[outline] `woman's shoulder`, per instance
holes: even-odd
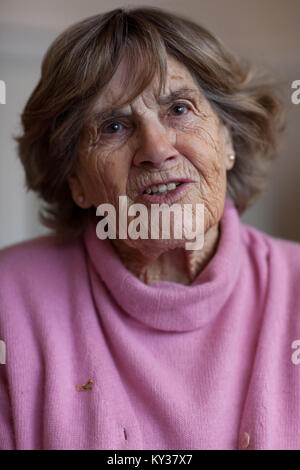
[[[15,280],[23,277],[34,276],[36,280],[43,273],[50,273],[54,274],[56,270],[61,272],[62,267],[66,267],[73,258],[76,252],[80,251],[80,243],[77,241],[66,243],[61,243],[54,234],[49,234],[13,244],[0,249],[0,280],[11,275],[15,276]]]
[[[2,262],[7,260],[11,260],[15,258],[16,260],[20,257],[31,255],[35,255],[39,254],[45,250],[51,250],[56,249],[58,245],[56,236],[53,234],[45,235],[14,243],[9,245],[5,245],[4,247],[0,248],[0,258]]]
[[[243,223],[242,225],[243,237],[246,243],[254,244],[258,246],[264,247],[268,247],[272,249],[276,249],[283,250],[287,255],[294,254],[300,254],[300,242],[295,241],[283,238],[273,235],[267,233],[262,230],[249,225]]]
[[[254,257],[266,260],[267,264],[279,267],[287,267],[291,273],[298,273],[300,276],[300,242],[295,241],[268,234],[259,229],[246,224],[242,224],[242,234],[243,240],[248,251]]]

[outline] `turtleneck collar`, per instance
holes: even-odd
[[[149,285],[145,284],[127,270],[109,239],[101,240],[97,238],[95,223],[90,222],[84,234],[84,243],[86,247],[90,268],[104,283],[117,304],[129,315],[141,323],[158,330],[169,331],[189,331],[202,327],[209,322],[218,314],[230,295],[238,278],[241,261],[242,244],[241,237],[241,225],[237,211],[230,199],[226,198],[223,214],[220,223],[220,235],[217,250],[213,257],[191,284],[187,286],[172,282],[161,281]],[[92,282],[92,288],[97,290],[97,285]]]

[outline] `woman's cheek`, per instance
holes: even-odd
[[[100,203],[108,200],[107,186],[104,172],[104,168],[103,163],[100,158],[99,152],[95,151],[89,152],[88,156],[82,158],[81,166],[79,170],[79,174],[82,184],[84,190],[85,196],[90,202],[96,208]]]
[[[107,202],[113,204],[117,209],[119,201],[119,196],[127,194],[127,186],[131,163],[129,156],[129,151],[121,150],[123,151],[118,151],[107,153],[98,159],[97,170],[97,184],[104,188],[101,192],[101,202]]]
[[[195,169],[198,174],[200,184],[199,188],[201,200],[205,203],[205,223],[206,229],[211,226],[217,223],[222,211],[226,190],[226,172],[222,163],[222,151],[217,134],[214,129],[209,129],[202,126],[198,126],[182,133],[178,137],[178,147],[181,153],[188,159]]]
[[[190,161],[190,162],[198,171],[200,175],[200,178],[211,180],[213,176],[215,176],[220,173],[221,169],[220,160],[218,157],[218,141],[213,139],[210,132],[202,127],[198,126],[180,133],[177,136],[177,147],[181,154]]]

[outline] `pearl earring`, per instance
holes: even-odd
[[[235,155],[234,154],[230,154],[232,155],[229,155],[229,159],[232,161],[236,160],[235,159]]]
[[[78,196],[78,201],[79,203],[83,203],[84,199],[85,198],[81,195],[82,196]]]

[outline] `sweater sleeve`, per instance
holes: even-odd
[[[0,364],[0,450],[14,450],[15,448],[11,410],[9,395],[5,364]]]
[[[3,357],[1,357],[0,368],[0,450],[12,450],[16,449],[16,446],[14,434],[14,428],[9,383],[9,371],[7,362],[5,357],[5,363],[2,363]],[[6,320],[5,313],[7,310],[4,300],[5,296],[3,291],[5,290],[7,282],[7,273],[5,269],[5,265],[2,254],[5,250],[0,250],[0,340],[5,342],[7,347]]]

